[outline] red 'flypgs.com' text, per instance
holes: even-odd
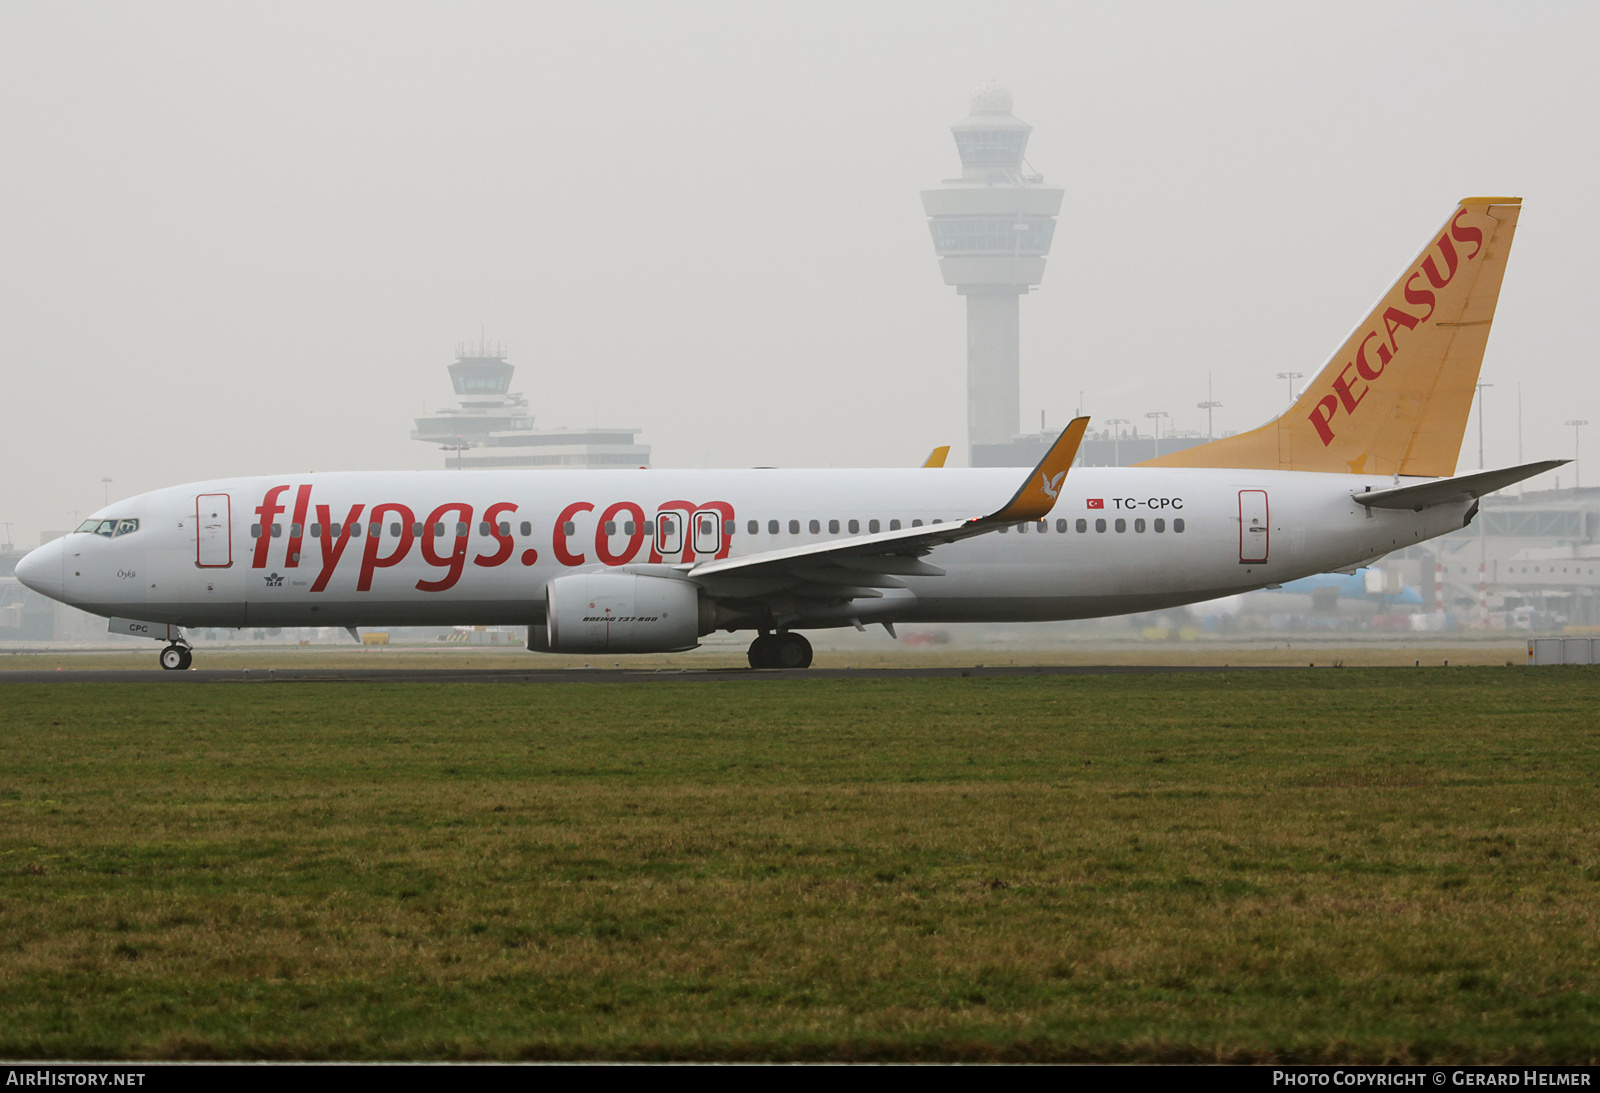
[[[258,519],[252,569],[266,569],[276,541],[284,539],[283,555],[272,563],[292,570],[301,566],[309,518],[317,553],[304,560],[320,567],[309,591],[324,592],[344,557],[360,558],[356,591],[370,592],[376,571],[400,565],[416,548],[423,562],[440,570],[436,577],[415,582],[419,592],[441,592],[456,586],[468,565],[474,508],[467,502],[446,501],[423,516],[404,503],[354,504],[342,513],[312,501],[312,485],[296,487],[291,509],[283,501],[291,485],[272,486],[255,512]],[[595,524],[592,546],[596,562],[610,567],[643,560],[689,562],[698,556],[720,559],[728,557],[734,509],[729,502],[671,500],[657,504],[654,523],[663,533],[648,535],[644,507],[632,501],[616,501],[602,510]],[[518,536],[512,533],[518,503],[505,501],[490,504],[481,513],[480,539],[490,540],[470,561],[475,567],[492,568],[508,564],[517,553]],[[567,568],[589,565],[588,544],[577,543],[576,517],[596,510],[594,503],[579,501],[564,506],[551,529],[550,549],[556,561]],[[517,560],[529,567],[539,561],[539,551],[526,544]],[[283,537],[277,516],[290,516],[288,535]],[[531,537],[531,524],[520,522],[524,543]],[[347,549],[356,538],[363,540],[357,551]],[[608,527],[623,529],[621,536],[606,531]]]

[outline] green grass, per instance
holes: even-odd
[[[1169,676],[617,685],[0,685],[0,1052],[3,1057],[265,1058],[972,1059],[1594,1062],[1600,1050],[1600,670],[1471,668]]]

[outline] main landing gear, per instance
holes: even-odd
[[[169,645],[160,652],[159,657],[161,667],[166,670],[186,670],[190,668],[192,661],[192,650],[188,646],[174,643]]]
[[[812,665],[813,651],[809,641],[799,634],[790,632],[781,632],[777,634],[762,634],[751,643],[747,656],[750,667],[756,669],[803,669]]]

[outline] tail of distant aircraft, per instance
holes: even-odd
[[[1146,461],[1139,466],[1274,469],[1436,477],[1453,476],[1520,208],[1520,197],[1476,197],[1463,199],[1442,228],[1284,415],[1254,430]]]

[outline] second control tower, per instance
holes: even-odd
[[[1044,185],[1042,176],[1025,173],[1024,156],[1032,127],[1012,115],[1011,93],[991,79],[975,87],[970,98],[970,115],[951,126],[962,164],[962,176],[921,192],[944,282],[967,298],[968,437],[972,465],[1013,465],[1006,451],[1019,431],[1019,297],[1041,282],[1064,190]]]

